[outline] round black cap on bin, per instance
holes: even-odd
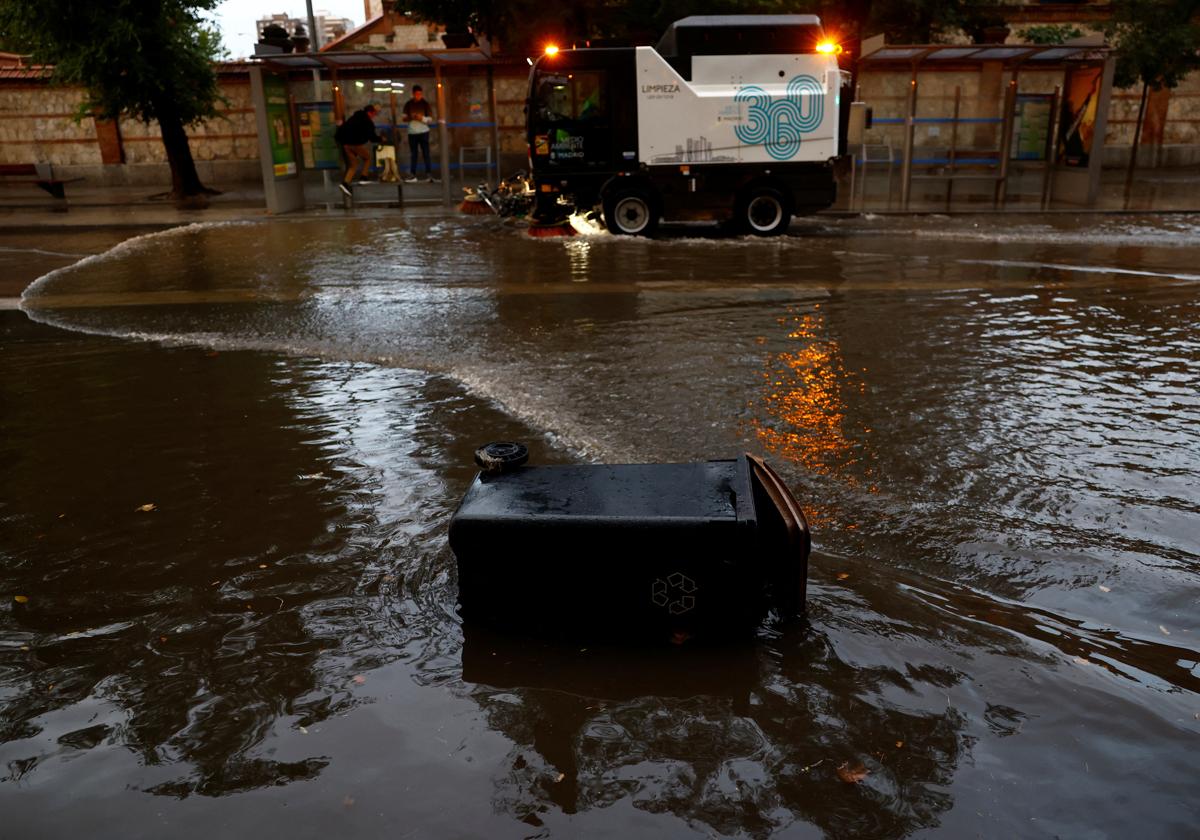
[[[475,463],[486,473],[493,474],[503,473],[527,463],[529,455],[527,447],[522,444],[513,442],[492,442],[477,449],[474,454]]]

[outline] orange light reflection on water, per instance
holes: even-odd
[[[843,473],[860,459],[860,445],[847,436],[846,396],[865,393],[865,384],[859,376],[845,368],[839,342],[828,336],[823,312],[815,311],[781,319],[781,325],[789,326],[788,340],[798,344],[798,348],[768,356],[763,394],[750,405],[753,418],[750,422],[761,445],[772,455],[800,464],[807,470],[822,474]],[[857,483],[851,476],[843,477]]]

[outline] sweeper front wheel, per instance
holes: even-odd
[[[611,233],[622,235],[651,236],[657,228],[660,214],[652,197],[646,190],[634,187],[615,190],[606,196],[603,205],[604,222]]]

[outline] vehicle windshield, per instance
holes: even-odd
[[[598,120],[604,116],[606,107],[603,94],[603,76],[601,72],[589,71],[570,73],[550,73],[539,76],[536,82],[534,102],[535,115],[540,122],[549,123]]]

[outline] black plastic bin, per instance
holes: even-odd
[[[459,603],[464,620],[576,635],[625,636],[684,633],[690,636],[725,636],[754,630],[773,603],[782,616],[793,616],[803,609],[810,539],[804,514],[782,481],[762,460],[746,454],[736,459],[680,464],[563,466],[514,466],[475,477],[450,524],[449,541],[458,563]]]

